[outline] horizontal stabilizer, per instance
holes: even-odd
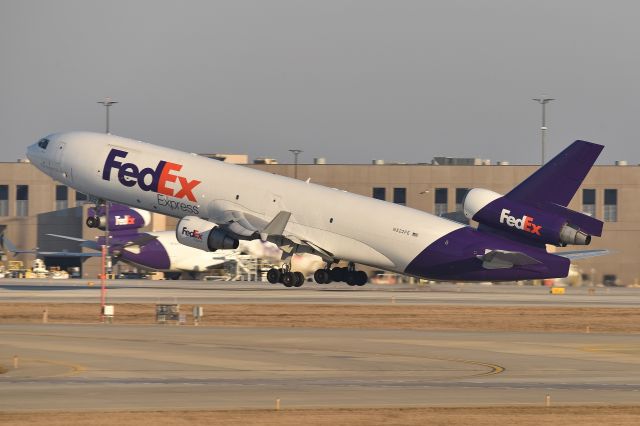
[[[558,252],[554,254],[567,258],[571,260],[574,260],[586,258],[598,256],[607,255],[611,253],[611,251],[606,249],[596,249],[592,250],[570,251]]]
[[[521,252],[498,250],[487,250],[485,254],[476,256],[483,261],[483,267],[486,269],[498,269],[511,268],[514,266],[519,266],[540,264],[541,262],[526,254]]]
[[[101,247],[97,242],[80,238],[62,235],[56,234],[46,234],[46,235],[58,238],[74,241],[80,242],[82,247],[90,248],[91,249],[100,251]]]
[[[469,220],[464,214],[463,212],[448,212],[440,215],[440,217],[456,222],[466,225],[469,225],[470,221]]]
[[[598,157],[604,146],[585,141],[577,140],[539,169],[505,196],[510,199],[526,202],[531,204],[552,203],[562,206],[567,206]]]
[[[156,236],[148,234],[140,234],[139,237],[132,241],[128,242],[120,247],[122,248],[126,248],[132,246],[140,246],[140,247],[145,245],[152,241],[156,240],[157,238]]]

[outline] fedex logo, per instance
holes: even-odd
[[[118,170],[117,176],[120,183],[127,187],[132,187],[137,184],[143,191],[152,191],[161,194],[177,198],[186,198],[193,202],[197,201],[192,191],[201,182],[198,180],[190,180],[172,172],[178,172],[182,169],[182,165],[164,161],[160,161],[155,169],[149,167],[141,169],[135,164],[122,162],[118,160],[126,158],[129,153],[125,151],[113,148],[109,153],[105,162],[104,169],[102,175],[103,180],[110,181],[112,168]]]
[[[115,225],[134,225],[135,223],[135,217],[129,215],[119,216],[115,215],[117,216],[114,217]]]
[[[201,233],[197,230],[189,231],[187,227],[183,227],[182,232],[182,234],[191,238],[197,239],[198,240],[202,240],[202,233]]]
[[[541,236],[540,232],[543,227],[533,223],[534,218],[525,215],[521,218],[516,218],[510,215],[510,210],[502,209],[500,216],[500,223],[506,223],[506,225],[522,230],[526,232]]]

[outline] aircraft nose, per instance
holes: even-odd
[[[27,147],[26,156],[31,162],[34,162],[36,160],[35,153],[36,155],[37,144],[33,144]]]
[[[41,138],[38,142],[27,147],[26,157],[33,163],[42,158],[45,154],[47,148],[49,144],[49,138]]]

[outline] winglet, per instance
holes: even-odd
[[[280,211],[271,221],[270,223],[266,225],[264,229],[260,233],[260,237],[263,242],[265,242],[269,235],[282,235],[290,218],[291,213],[286,211]]]
[[[16,254],[20,252],[10,240],[3,233],[1,234],[0,235],[0,245],[5,249],[12,253]]]

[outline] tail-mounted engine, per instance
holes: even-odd
[[[105,206],[101,206],[97,208],[88,208],[88,216],[86,220],[86,225],[91,228],[97,228],[105,231],[108,220],[108,226],[110,231],[116,231],[138,229],[149,225],[151,221],[151,214],[147,211],[133,208],[119,204],[110,204],[108,214],[109,218],[107,219]]]
[[[176,236],[178,241],[182,244],[205,251],[214,251],[220,249],[237,249],[239,245],[239,241],[228,234],[215,224],[195,216],[186,216],[179,221],[176,227]]]
[[[512,200],[497,193],[485,189],[478,188],[470,190],[463,203],[465,216],[486,226],[499,230],[514,233],[522,237],[544,244],[550,244],[558,246],[575,245],[588,245],[591,240],[591,234],[600,235],[602,226],[602,222],[581,213],[570,210],[564,207],[552,204],[535,207],[523,202]]]

